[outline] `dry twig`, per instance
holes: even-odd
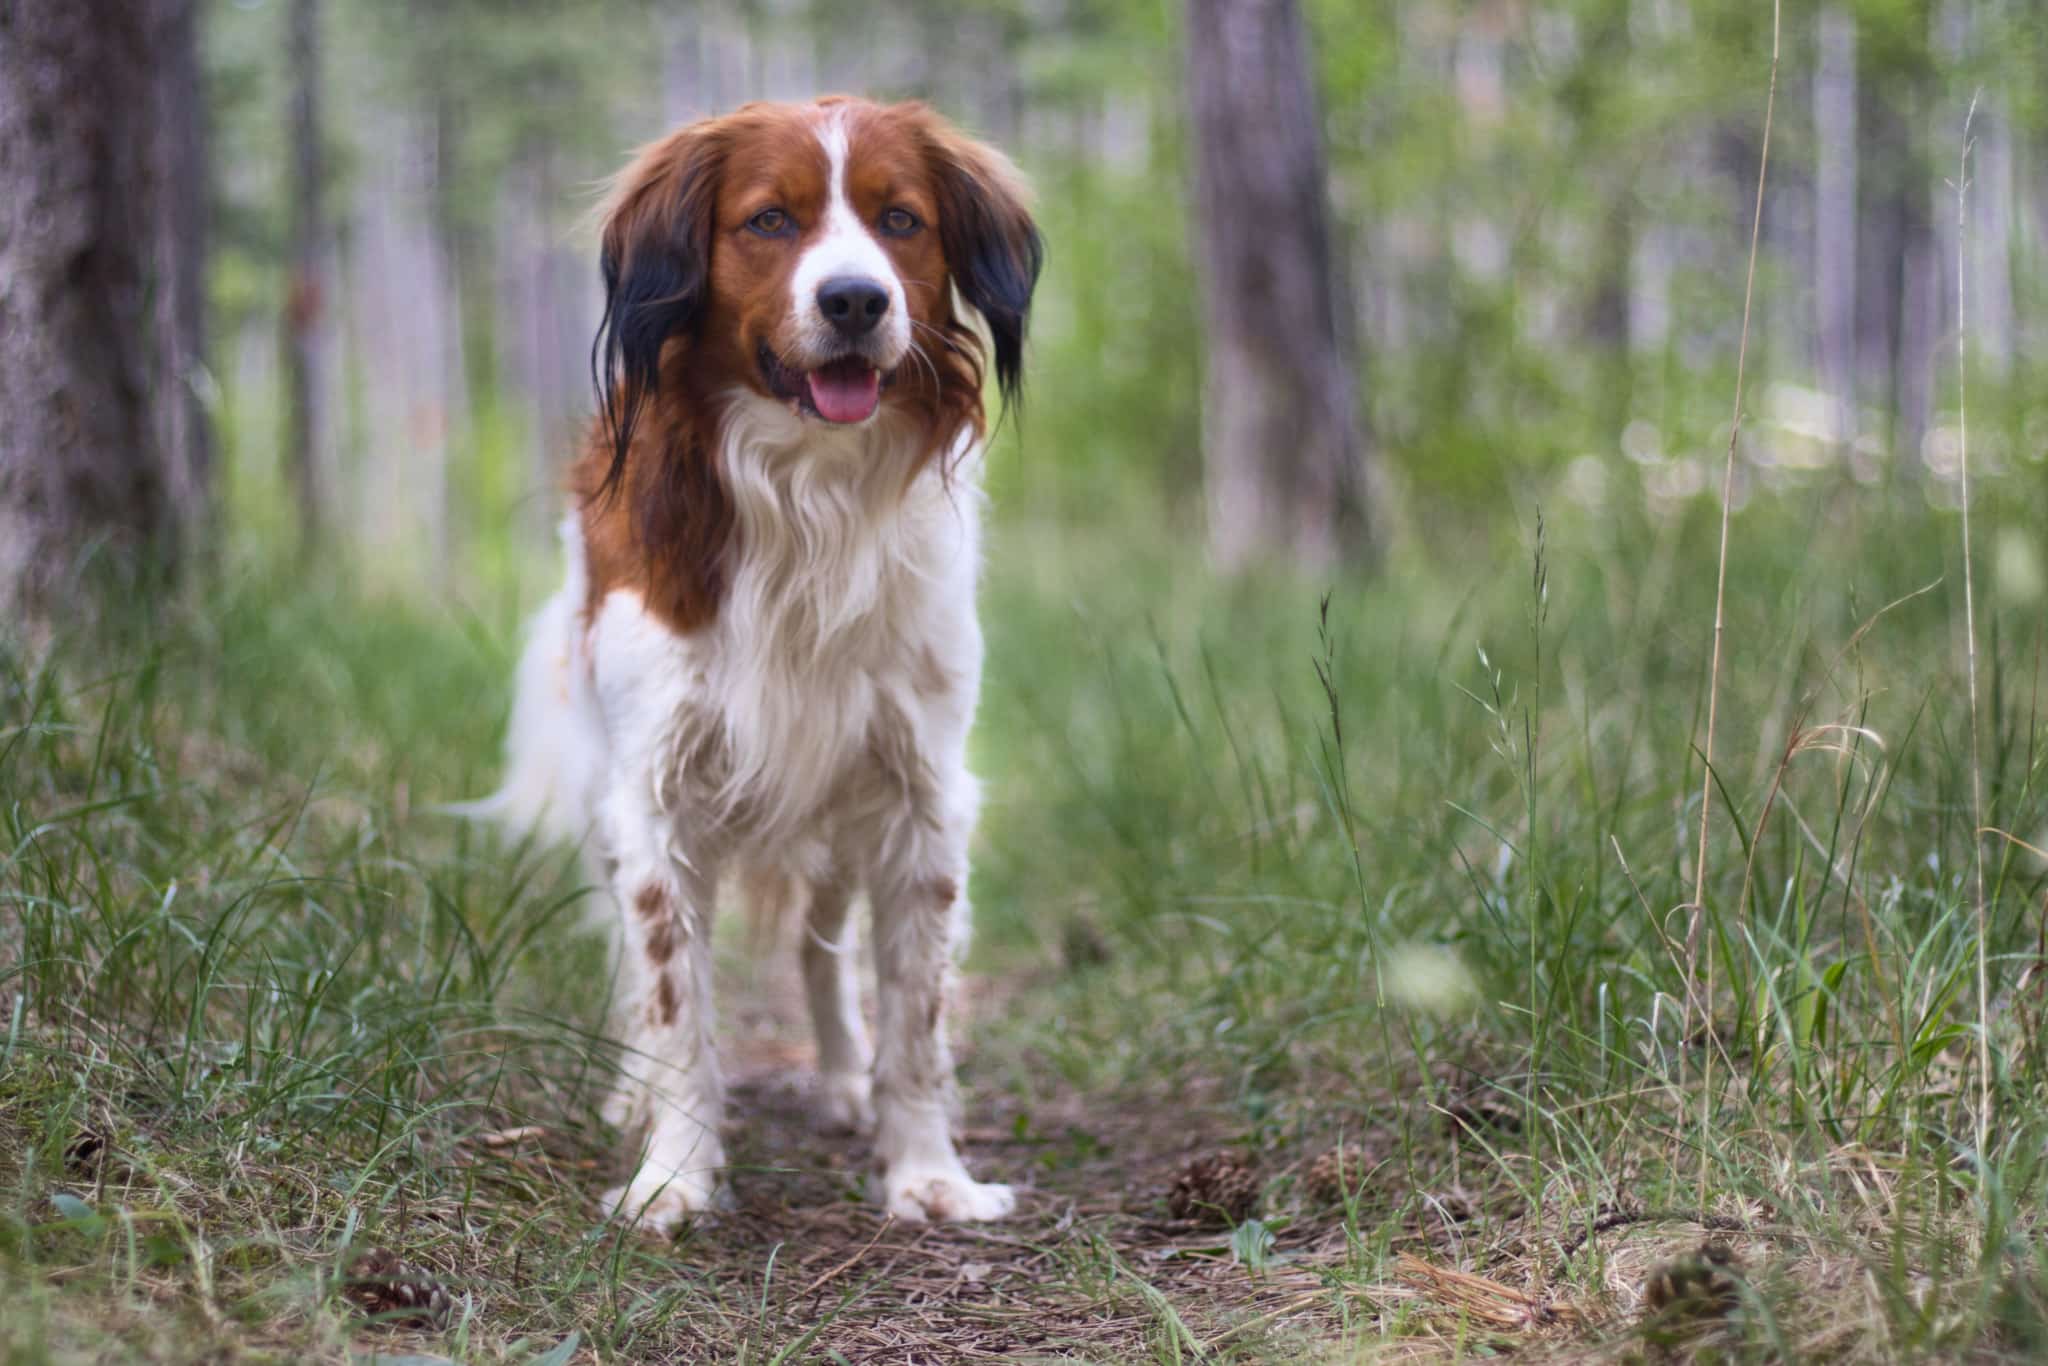
[[[1558,1269],[1597,1234],[1633,1224],[1656,1222],[1692,1222],[1709,1231],[1722,1232],[1757,1232],[1735,1217],[1693,1210],[1632,1210],[1608,1208],[1600,1211],[1592,1221],[1559,1244]]]

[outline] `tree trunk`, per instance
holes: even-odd
[[[1843,4],[1829,4],[1819,12],[1817,34],[1818,61],[1812,89],[1816,155],[1812,250],[1818,374],[1831,414],[1832,439],[1845,446],[1856,437],[1857,174],[1858,170],[1856,21],[1853,12]]]
[[[598,319],[578,303],[594,296],[584,255],[563,245],[566,234],[549,210],[566,199],[551,152],[537,144],[522,151],[503,180],[493,242],[497,258],[495,297],[498,310],[499,366],[526,410],[529,455],[518,505],[533,547],[552,545],[552,530],[561,512],[560,488],[566,455],[573,450],[578,419],[589,398],[588,341]]]
[[[659,16],[657,32],[662,36],[663,128],[646,132],[649,137],[675,126],[725,112],[759,93],[751,76],[754,65],[752,46],[743,17],[729,0],[706,0],[683,11],[665,11]]]
[[[1596,405],[1604,437],[1616,441],[1634,414],[1635,343],[1631,333],[1632,267],[1640,234],[1640,168],[1635,157],[1626,152],[1600,156],[1606,162],[1594,240],[1595,276],[1582,327],[1596,361]],[[1589,91],[1579,99],[1572,139],[1575,146],[1605,150],[1608,125],[1619,119],[1596,72],[1624,71],[1632,68],[1631,6],[1624,0],[1592,12],[1586,42],[1570,84]]]
[[[374,575],[387,585],[441,572],[448,540],[447,501],[452,405],[459,400],[459,314],[453,267],[435,221],[435,131],[429,122],[411,111],[387,109],[370,116],[365,140],[382,154],[364,162],[349,243],[354,355],[361,369],[357,384],[365,408],[357,488],[352,491],[360,519],[351,537],[366,548]]]
[[[283,453],[295,496],[302,552],[313,550],[326,535],[325,509],[330,496],[326,439],[329,428],[325,357],[331,332],[327,324],[328,289],[320,92],[320,0],[292,0],[288,21],[289,121],[292,148],[290,272],[283,319],[284,392],[286,421]]]
[[[206,516],[210,457],[201,365],[204,168],[194,0],[102,2],[0,6],[0,415],[0,619],[49,614],[83,554],[123,574],[173,565]]]
[[[1888,62],[1875,51],[1858,80],[1859,208],[1856,254],[1859,387],[1866,399],[1875,395],[1887,417],[1893,470],[1903,478],[1918,478],[1932,397],[1934,349],[1938,342],[1943,292],[1934,212],[1942,192],[1945,160],[1931,164],[1918,131],[1928,127],[1934,76],[1923,52],[1892,53]]]
[[[1276,559],[1321,568],[1367,548],[1365,454],[1350,339],[1351,319],[1334,265],[1318,113],[1307,65],[1303,24],[1295,0],[1189,0],[1187,46],[1193,122],[1198,256],[1206,306],[1205,469],[1211,557],[1225,570]]]

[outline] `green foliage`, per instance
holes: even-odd
[[[1685,952],[1715,521],[1698,501],[1668,509],[1627,488],[1593,509],[1560,494],[1515,551],[1458,575],[1402,558],[1385,580],[1336,583],[1324,607],[1302,584],[1213,582],[1170,545],[1015,518],[997,529],[986,608],[991,656],[976,750],[990,793],[975,873],[979,971],[1020,984],[974,1031],[970,1113],[1013,1112],[1016,1145],[976,1159],[1060,1189],[1136,1181],[1131,1147],[1096,1128],[1148,1112],[1159,1077],[1215,1096],[1239,1143],[1277,1164],[1332,1133],[1378,1133],[1380,1173],[1353,1206],[1350,1260],[1322,1265],[1340,1301],[1373,1294],[1414,1215],[1452,1182],[1534,1237],[1620,1199],[1673,1207],[1768,1201],[1779,1222],[1880,1287],[1880,1321],[1789,1260],[1756,1293],[1794,1340],[1836,1319],[1875,1356],[2028,1340],[2042,1322],[2033,1238],[2048,1078],[2027,984],[2048,868],[2016,845],[1989,844],[1995,1112],[1986,1154],[1971,1150],[1975,1011],[1965,715],[1958,693],[1953,517],[1846,481],[1757,498],[1737,521],[1703,951],[1714,985],[1687,1025]],[[111,1328],[134,1354],[261,1329],[322,1353],[355,1335],[325,1279],[346,1247],[384,1242],[453,1272],[474,1298],[440,1349],[464,1359],[517,1360],[574,1332],[625,1359],[738,1330],[763,1358],[892,1311],[887,1279],[847,1284],[837,1311],[729,1229],[672,1253],[595,1233],[575,1155],[612,1144],[589,1112],[609,1066],[594,1038],[603,961],[570,906],[578,874],[560,852],[489,845],[431,808],[487,784],[511,658],[510,623],[356,600],[248,571],[193,611],[145,625],[111,654],[75,642],[39,670],[10,655],[0,705],[0,919],[7,927],[0,1101],[5,1281],[31,1314],[10,1344],[28,1359],[71,1359],[102,1311],[141,1292],[204,1308],[189,1329],[144,1313]],[[2036,701],[2039,547],[1983,553],[1987,822],[2030,839],[2048,822]],[[1131,1324],[1185,1347],[1220,1330],[1200,1299],[1151,1276],[1115,1285]],[[1298,1262],[1312,1211],[1270,1198],[1258,1230],[1218,1244],[1252,1282]],[[477,1134],[543,1124],[563,1169],[479,1166]],[[1052,1238],[1085,1300],[1095,1254],[1138,1267],[1118,1228],[1087,1221]],[[2043,519],[2039,493],[2003,484],[1978,509],[1988,546]],[[1444,1113],[1483,1086],[1502,1127],[1483,1143],[1449,1138]],[[1896,1201],[1838,1177],[1845,1152],[1900,1173]],[[119,1164],[98,1169],[68,1155],[96,1132]],[[1427,1317],[1385,1319],[1384,1332],[1429,1332]],[[1088,1130],[1053,1118],[1085,1096]],[[461,1209],[464,1232],[418,1214]]]

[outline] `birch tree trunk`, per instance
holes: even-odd
[[[1334,265],[1317,105],[1308,71],[1303,23],[1295,0],[1188,0],[1188,84],[1192,103],[1198,254],[1206,314],[1207,373],[1204,394],[1204,459],[1211,559],[1228,571],[1266,560],[1319,568],[1366,550],[1365,454],[1349,335],[1352,319]]]
[[[201,366],[204,173],[194,0],[130,0],[122,4],[31,4],[0,7],[0,415],[0,620],[49,614],[80,556],[90,551],[121,573],[175,564],[207,513],[210,455]]]

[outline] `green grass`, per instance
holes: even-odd
[[[590,1111],[604,1080],[600,951],[578,927],[576,867],[561,851],[495,845],[430,810],[490,784],[513,646],[511,617],[356,599],[259,568],[118,637],[0,656],[0,1341],[6,1360],[341,1360],[376,1350],[479,1361],[608,1360],[944,1359],[946,1344],[1102,1360],[1284,1360],[1423,1353],[1696,1351],[1858,1360],[2033,1356],[2048,1339],[2048,1267],[2040,1250],[2048,1081],[2039,1025],[2047,863],[2016,844],[1988,839],[1993,1114],[1978,1152],[1974,906],[1957,524],[1918,491],[1824,481],[1754,498],[1736,519],[1710,856],[1691,1019],[1686,964],[1716,512],[1705,498],[1648,512],[1633,470],[1616,466],[1597,508],[1553,492],[1496,537],[1402,547],[1375,581],[1215,583],[1167,538],[1024,522],[997,528],[984,604],[991,654],[976,746],[990,796],[978,851],[967,1114],[972,1161],[1035,1192],[1018,1221],[988,1234],[883,1229],[853,1197],[859,1146],[818,1144],[762,1072],[741,1071],[740,1214],[664,1248],[595,1222],[614,1142]],[[2048,820],[2039,729],[2038,478],[1991,482],[1979,507],[1979,577],[1986,822],[2038,847]],[[1602,1208],[1735,1219],[1737,1308],[1723,1320],[1645,1320],[1637,1311],[1658,1263],[1698,1249],[1698,1223],[1667,1216],[1600,1230],[1560,1257]],[[1209,1233],[1167,1221],[1162,1192],[1189,1155],[1222,1146],[1254,1157],[1265,1191],[1257,1223]],[[375,1245],[428,1269],[455,1293],[445,1329],[369,1325],[342,1293],[340,1268]],[[1307,1165],[1341,1138],[1364,1145],[1373,1176],[1341,1205],[1308,1194]],[[732,1015],[774,1000],[773,976],[731,961]],[[1557,1307],[1516,1323],[1501,1287]],[[479,1137],[531,1124],[543,1135],[496,1148]],[[1487,1278],[1462,1299],[1447,1271]]]

